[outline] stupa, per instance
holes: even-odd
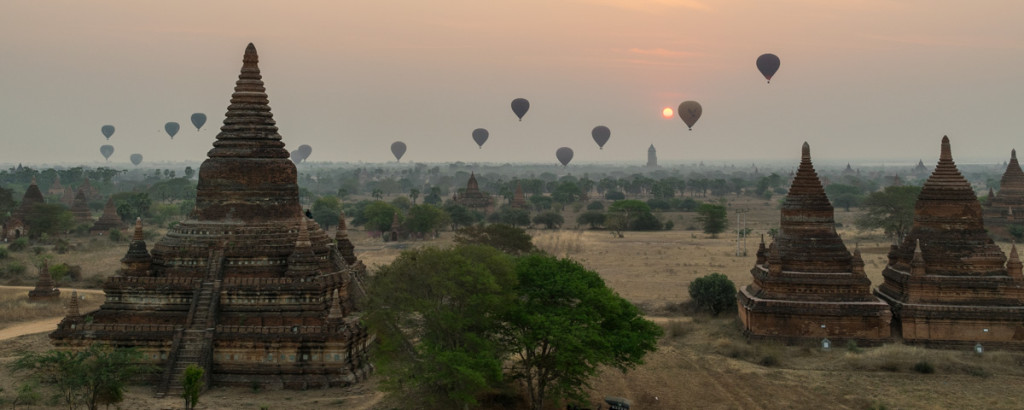
[[[148,252],[140,220],[120,270],[104,283],[105,302],[98,310],[65,318],[50,336],[56,346],[76,349],[94,342],[139,348],[150,362],[164,369],[155,379],[157,396],[179,391],[181,373],[190,364],[202,365],[214,385],[300,389],[348,385],[363,380],[371,369],[366,354],[374,339],[359,323],[358,311],[353,307],[346,314],[336,307],[350,305],[343,300],[353,279],[362,277],[366,267],[359,261],[347,261],[323,229],[303,216],[298,197],[297,173],[275,124],[259,69],[256,48],[250,43],[244,53],[242,68],[221,130],[199,171],[195,210],[188,219],[171,228]]]
[[[750,337],[791,341],[827,338],[834,342],[848,340],[877,344],[889,339],[891,314],[888,305],[872,294],[859,249],[851,253],[835,230],[834,210],[812,165],[809,146],[804,142],[800,166],[782,206],[779,232],[771,246],[766,249],[763,239],[757,253],[757,261],[751,272],[753,283],[740,289],[737,295],[739,314],[746,334]]]
[[[34,289],[28,292],[28,297],[30,301],[39,301],[60,299],[60,291],[48,270],[48,266],[45,264],[39,268],[39,275]]]
[[[492,198],[488,195],[480,191],[479,186],[474,173],[471,172],[471,174],[467,182],[467,186],[465,190],[462,194],[456,194],[454,200],[458,204],[470,208],[488,208],[492,203]]]
[[[103,213],[100,218],[96,221],[90,229],[90,232],[107,232],[113,229],[122,230],[125,225],[117,214],[116,211],[116,207],[113,201],[112,197],[109,197],[104,207]]]
[[[35,176],[33,178],[23,197],[18,208],[14,209],[0,231],[0,236],[7,241],[12,241],[21,237],[28,235],[31,228],[28,222],[28,218],[33,212],[35,205],[40,204],[44,204],[45,200],[36,182]]]
[[[892,246],[888,263],[883,272],[884,282],[875,292],[893,306],[894,332],[906,342],[940,347],[969,346],[982,343],[988,346],[1024,347],[1024,279],[1021,275],[1021,264],[1014,245],[1009,259],[987,234],[982,218],[982,208],[970,184],[959,172],[952,158],[949,139],[943,136],[938,164],[924,185],[916,203],[913,226],[901,244]]]
[[[1017,159],[1015,150],[1011,150],[1011,157],[1001,178],[998,193],[991,190],[987,201],[983,206],[983,216],[986,227],[995,235],[1009,238],[1008,227],[1012,225],[1019,225],[1024,227],[1024,219],[1020,219],[1024,214],[1024,173]]]
[[[59,174],[57,174],[53,183],[48,190],[47,193],[52,196],[59,196],[64,194],[65,189],[61,183]]]
[[[80,188],[76,194],[71,210],[75,223],[92,223],[93,219],[92,214],[88,206],[84,191]]]
[[[510,208],[529,210],[529,206],[526,201],[524,193],[521,186],[521,182],[517,182],[515,191],[513,195],[512,201],[510,203]]]

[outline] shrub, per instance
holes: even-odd
[[[0,259],[6,259],[9,257],[10,253],[7,247],[3,248],[0,248]]]
[[[1017,240],[1021,240],[1024,236],[1024,226],[1014,224],[1016,225],[1011,225],[1007,228],[1009,233]]]
[[[607,191],[605,194],[605,199],[610,200],[623,200],[625,199],[625,195],[623,192],[617,191]]]
[[[672,230],[674,227],[674,222],[671,220],[667,220],[664,225],[664,229],[667,230]]]
[[[22,237],[15,240],[8,245],[8,250],[15,252],[19,252],[24,250],[28,248],[28,242],[27,238]]]
[[[63,281],[68,275],[69,271],[69,266],[63,263],[52,266],[48,269],[51,276],[54,281],[59,282]]]
[[[122,241],[124,236],[119,229],[112,229],[108,231],[108,238],[113,242],[120,242]]]
[[[926,361],[920,361],[913,366],[913,370],[919,373],[924,374],[931,374],[935,372],[934,366],[930,363]]]
[[[604,210],[605,207],[603,203],[599,201],[591,201],[587,206],[587,210],[596,211],[600,211]]]
[[[735,311],[736,307],[736,289],[734,284],[725,275],[718,273],[714,273],[695,279],[689,286],[689,293],[694,302],[702,309],[706,310],[717,316],[720,312]]]
[[[774,355],[767,355],[762,357],[758,364],[767,367],[771,367],[779,365],[779,359]]]
[[[10,263],[6,267],[6,273],[11,276],[20,276],[24,274],[27,269],[25,265],[19,262],[15,261]]]
[[[859,347],[856,341],[854,340],[849,340],[846,345],[846,348],[849,352],[854,353],[858,353],[858,354],[863,352],[863,349]]]

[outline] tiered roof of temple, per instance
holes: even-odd
[[[746,333],[753,337],[792,340],[807,338],[839,340],[855,340],[878,344],[890,337],[889,323],[891,316],[888,305],[872,295],[859,250],[849,251],[835,230],[834,210],[811,163],[809,144],[803,143],[801,163],[782,207],[779,232],[771,246],[766,248],[763,241],[757,253],[757,261],[751,272],[753,284],[741,288],[737,296],[741,319]]]
[[[242,68],[221,130],[200,169],[195,210],[188,219],[175,226],[147,252],[140,220],[120,270],[103,285],[107,300],[99,309],[76,318],[68,316],[50,336],[57,346],[79,347],[95,341],[140,348],[150,362],[164,368],[156,378],[158,396],[180,387],[179,378],[184,368],[193,363],[206,368],[212,384],[293,388],[297,389],[345,385],[361,381],[371,369],[366,355],[373,338],[359,323],[357,310],[348,300],[349,285],[363,275],[366,267],[352,256],[347,258],[316,223],[305,218],[300,207],[295,165],[290,161],[274,121],[259,70],[256,49],[251,43],[245,51]]]
[[[56,180],[52,183],[47,192],[50,195],[56,196],[59,195],[63,195],[65,189],[61,183],[59,173],[55,179]]]
[[[460,205],[471,208],[485,208],[492,205],[492,198],[488,195],[480,191],[479,186],[474,173],[471,172],[465,191],[461,194],[456,194],[454,200],[454,201]]]
[[[93,219],[92,214],[89,208],[84,190],[80,188],[75,196],[74,201],[71,207],[71,212],[73,216],[75,223],[92,223]]]
[[[39,276],[34,289],[28,292],[28,297],[30,301],[38,301],[59,299],[60,295],[60,291],[48,270],[48,266],[45,264],[39,268]]]
[[[511,202],[510,207],[518,209],[529,209],[529,205],[526,201],[524,193],[521,186],[521,183],[517,182],[515,191]]]
[[[982,208],[970,184],[960,173],[953,161],[949,139],[943,136],[939,162],[923,187],[916,203],[913,227],[900,245],[892,245],[888,264],[883,272],[884,282],[875,292],[893,306],[895,328],[906,342],[937,346],[973,345],[978,342],[995,346],[1024,347],[1024,281],[1015,247],[1009,260],[986,232],[982,217]]]
[[[1015,150],[1011,150],[1011,157],[1001,178],[998,192],[994,192],[990,187],[988,199],[983,207],[983,215],[986,226],[996,235],[1003,237],[1010,237],[1006,228],[1011,225],[1024,225],[1024,186],[1024,173],[1017,159]]]
[[[95,222],[89,232],[106,232],[112,229],[116,229],[118,230],[122,229],[125,225],[116,212],[116,207],[111,196],[104,206],[103,215]]]

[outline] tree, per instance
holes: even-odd
[[[363,208],[359,218],[353,220],[353,225],[365,225],[367,229],[379,232],[384,232],[390,229],[395,214],[398,213],[398,209],[392,205],[378,200],[368,204]]]
[[[587,380],[595,375],[601,366],[610,366],[625,371],[641,363],[645,354],[656,349],[656,343],[662,332],[657,325],[644,319],[636,307],[607,288],[600,276],[571,260],[533,253],[520,258],[514,268],[518,279],[515,301],[506,316],[506,337],[513,359],[509,373],[512,378],[525,382],[529,395],[531,409],[543,409],[547,398],[583,401],[589,385]]]
[[[373,359],[385,390],[415,393],[427,397],[433,408],[470,406],[476,404],[476,396],[486,390],[500,385],[503,381],[502,366],[506,355],[495,334],[502,328],[499,320],[503,312],[516,301],[512,289],[516,278],[512,257],[488,246],[476,245],[464,245],[448,249],[427,248],[403,252],[394,262],[379,269],[373,277],[364,318],[377,335],[379,343]]]
[[[530,224],[529,211],[522,209],[514,208],[507,206],[502,206],[499,210],[488,217],[488,222],[506,224],[514,226],[526,226]]]
[[[531,236],[522,229],[511,225],[499,223],[495,224],[470,226],[457,231],[454,239],[455,243],[463,245],[478,244],[493,247],[507,254],[518,255],[535,251]]]
[[[449,215],[442,210],[432,205],[425,204],[414,205],[410,208],[405,222],[405,226],[409,232],[421,234],[433,233],[450,222]]]
[[[877,191],[870,194],[862,201],[861,206],[865,213],[855,220],[855,225],[862,230],[882,229],[887,237],[892,238],[900,244],[913,225],[914,209],[917,198],[921,191],[921,187],[911,186],[890,186],[881,191]]]
[[[736,307],[736,289],[734,284],[725,275],[718,273],[714,273],[698,278],[691,282],[688,289],[691,298],[699,307],[708,311],[716,316],[720,313],[728,311],[735,311]]]
[[[133,222],[140,217],[148,217],[151,204],[151,201],[147,193],[121,193],[112,196],[114,201],[117,205],[116,211],[121,220],[127,222]]]
[[[29,232],[31,238],[38,238],[41,234],[56,235],[64,232],[70,229],[74,226],[74,219],[72,214],[67,208],[60,204],[52,204],[41,203],[33,205],[31,211],[26,214],[26,222],[31,228]]]
[[[84,403],[90,410],[94,410],[101,404],[109,404],[121,402],[127,383],[139,374],[153,370],[150,366],[137,364],[143,359],[142,353],[134,349],[116,348],[96,343],[83,350],[74,352],[69,351],[53,350],[40,353],[26,352],[11,364],[12,370],[29,372],[31,376],[43,383],[52,384],[56,386],[63,401],[72,409]]]
[[[540,224],[544,225],[548,229],[556,229],[560,227],[564,222],[564,217],[560,213],[552,211],[548,211],[539,214],[534,217],[532,221],[536,224]]]
[[[604,224],[607,216],[603,213],[598,211],[587,211],[579,215],[576,222],[581,225],[585,224],[589,225],[591,229],[595,229]]]
[[[718,234],[724,232],[728,224],[727,211],[725,206],[705,203],[696,208],[698,215],[697,220],[702,224],[703,232],[711,235],[716,239]]]
[[[183,396],[185,403],[185,410],[193,410],[198,403],[200,394],[204,386],[203,382],[205,370],[201,367],[191,363],[184,371],[182,377]]]
[[[834,206],[844,208],[845,211],[849,211],[850,207],[858,205],[863,197],[864,193],[863,189],[858,186],[834,183],[836,184],[829,184],[824,190],[830,200]]]
[[[454,203],[449,203],[442,209],[449,215],[449,219],[453,231],[461,227],[467,227],[477,223],[483,220],[483,216],[479,212]],[[424,202],[429,203],[425,198]]]
[[[342,207],[341,201],[336,197],[328,195],[316,199],[311,208],[311,212],[315,221],[324,228],[328,228],[339,224],[339,218]]]
[[[415,205],[416,201],[420,194],[420,190],[415,188],[411,189],[410,188],[410,192],[409,196],[411,199],[413,205]]]

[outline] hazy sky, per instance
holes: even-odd
[[[203,159],[222,122],[247,43],[256,45],[273,112],[289,151],[304,143],[314,147],[309,161],[392,161],[389,144],[400,139],[410,147],[402,162],[555,162],[554,151],[563,145],[575,149],[574,162],[646,161],[647,146],[654,143],[661,161],[798,160],[801,142],[809,141],[816,162],[937,161],[941,136],[949,134],[957,162],[1006,161],[1011,148],[1024,148],[1024,23],[1024,3],[1018,0],[966,2],[962,0],[500,0],[192,1],[4,0],[0,14],[0,163],[100,163],[101,125],[115,125],[113,162],[125,163],[130,153],[143,153],[147,163]],[[662,119],[660,109],[693,99],[703,104],[704,115],[690,132],[678,118]],[[769,85],[755,68],[755,58],[768,51],[781,57],[781,68]],[[508,105],[515,96],[530,99],[530,112],[519,123]],[[608,125],[613,135],[602,151],[589,135],[595,125]],[[471,138],[473,128],[488,128],[491,139],[479,150]],[[200,132],[188,123],[192,112],[205,112],[210,120]],[[173,141],[162,130],[168,120],[183,124]]]

